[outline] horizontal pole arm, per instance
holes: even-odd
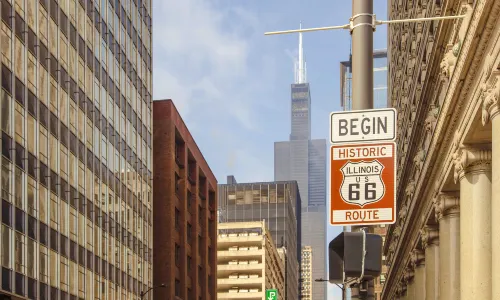
[[[266,35],[275,35],[279,34],[298,33],[302,32],[321,31],[329,30],[342,29],[349,29],[350,27],[349,23],[344,25],[336,26],[323,27],[313,28],[304,29],[290,30],[283,31],[267,32],[263,34]]]
[[[441,20],[456,19],[463,18],[467,15],[461,15],[457,16],[443,16],[439,17],[419,18],[408,19],[396,20],[376,20],[376,24],[389,24],[398,23],[415,22],[428,21]]]

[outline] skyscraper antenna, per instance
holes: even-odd
[[[306,65],[304,56],[303,45],[303,39],[302,32],[299,32],[299,51],[298,60],[295,64],[295,83],[299,84],[300,83],[305,83],[307,79],[306,78]],[[298,28],[302,29],[302,22],[300,22],[300,27]]]

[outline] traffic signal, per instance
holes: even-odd
[[[342,232],[329,243],[329,281],[332,283],[343,283],[346,278],[375,277],[380,275],[382,268],[382,237],[376,234],[369,234],[362,231],[360,232]]]

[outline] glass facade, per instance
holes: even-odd
[[[373,63],[375,68],[373,69],[374,75],[374,96],[373,109],[388,107],[387,88],[388,69],[387,68],[387,51],[385,50],[378,50],[374,51]],[[352,109],[352,89],[351,85],[352,81],[351,65],[351,61],[343,61],[340,66],[341,79],[340,86],[340,93],[341,105],[344,111],[348,111]]]
[[[298,262],[301,254],[300,247],[300,234],[297,229],[301,227],[300,221],[295,218],[294,207],[300,214],[300,196],[297,183],[293,182],[274,182],[252,183],[228,184],[217,185],[219,193],[218,198],[219,210],[225,222],[237,222],[260,221],[265,220],[272,237],[277,248],[286,247],[285,280],[285,285],[286,294],[284,299],[295,300],[299,300],[299,291],[298,282],[299,266]]]
[[[140,291],[152,285],[152,267],[151,94],[152,90],[151,63],[151,0],[65,0],[1,0],[1,78],[0,113],[2,154],[1,159],[1,252],[0,294],[15,294],[31,299],[138,299]]]

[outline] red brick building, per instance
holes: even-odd
[[[165,284],[165,288],[154,288],[154,299],[215,300],[217,296],[216,292],[217,218],[217,202],[216,197],[217,181],[185,124],[171,100],[153,101],[153,185],[153,227],[153,278],[154,286]]]

